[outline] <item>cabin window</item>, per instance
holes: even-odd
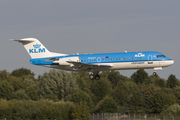
[[[83,62],[83,60],[80,61]]]
[[[92,59],[88,60],[91,61],[91,60]]]
[[[128,58],[127,59],[128,61]]]
[[[126,59],[125,57],[124,60]]]
[[[115,60],[115,58],[112,59]]]
[[[121,58],[118,59],[121,60]]]
[[[123,58],[120,59],[123,60]]]
[[[111,59],[112,61],[112,58]]]
[[[118,58],[115,59],[118,60]]]
[[[101,60],[104,61],[104,59]]]
[[[133,60],[133,57],[132,58]]]

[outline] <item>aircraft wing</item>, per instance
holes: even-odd
[[[85,69],[83,70],[95,69],[99,69],[103,68],[101,69],[105,68],[109,68],[113,66],[113,64],[107,63],[93,63],[95,64],[92,63],[90,64],[78,62],[72,61],[65,61],[72,64],[73,64],[76,69],[78,70]]]

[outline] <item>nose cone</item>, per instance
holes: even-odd
[[[170,60],[169,63],[170,65],[174,64],[174,60]]]
[[[174,64],[174,60],[170,59],[172,60],[165,60],[160,62],[160,66],[164,67],[169,66],[173,64]]]

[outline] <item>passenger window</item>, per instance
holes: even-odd
[[[132,58],[133,60],[133,57]]]
[[[126,59],[125,57],[124,60]]]
[[[118,60],[118,58],[115,59]]]
[[[111,59],[112,61],[112,58]]]
[[[118,59],[121,60],[121,58]]]
[[[96,61],[96,59],[93,60]]]
[[[128,58],[127,59],[128,61]]]
[[[112,59],[115,60],[115,58]]]

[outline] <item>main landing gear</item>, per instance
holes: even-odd
[[[94,76],[92,72],[89,76],[89,77],[92,81],[93,79],[98,80],[100,79],[100,76],[97,74]]]

